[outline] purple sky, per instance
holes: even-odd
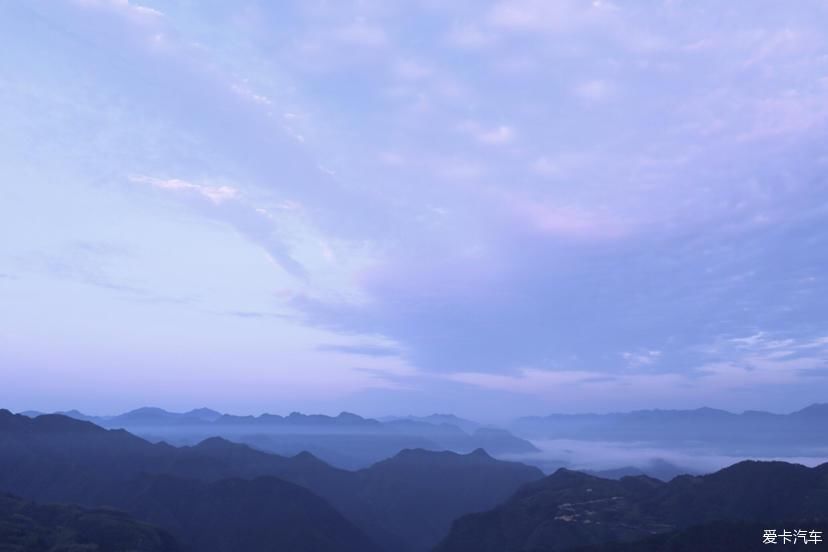
[[[592,2],[561,0],[443,1],[217,1],[38,0],[3,3],[0,16],[0,406],[18,410],[79,408],[96,414],[151,404],[177,410],[205,406],[236,412],[354,411],[369,415],[445,411],[491,419],[534,413],[712,406],[787,411],[828,398],[828,30],[828,5],[818,0],[784,3],[769,0]]]

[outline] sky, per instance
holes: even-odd
[[[149,404],[175,410],[207,406],[236,413],[357,412],[365,415],[452,412],[488,420],[555,412],[605,412],[634,409],[715,407],[785,412],[828,399],[828,9],[824,1],[603,0],[375,0],[139,0],[34,0],[0,3],[0,405],[15,410],[117,412]]]

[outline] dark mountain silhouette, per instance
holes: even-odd
[[[349,520],[388,550],[401,551],[427,550],[446,534],[453,519],[466,513],[488,509],[505,499],[524,483],[542,478],[541,470],[520,464],[495,460],[480,450],[466,455],[420,450],[407,450],[388,460],[355,472],[333,468],[307,452],[288,458],[255,450],[220,438],[212,438],[192,447],[174,447],[164,443],[152,444],[122,430],[105,430],[91,423],[56,415],[47,415],[32,419],[0,410],[0,488],[41,500],[78,502],[87,505],[112,504],[172,528],[169,517],[154,517],[154,508],[145,509],[146,493],[137,491],[133,482],[143,477],[167,477],[197,480],[194,484],[212,484],[230,478],[276,477],[307,489],[326,500]],[[170,510],[170,506],[153,497],[149,504],[161,511]],[[191,542],[195,535],[187,533],[182,541]],[[192,526],[186,524],[179,526],[179,532]],[[111,489],[126,489],[118,494]],[[194,490],[186,495],[199,496]]]
[[[404,450],[394,457],[357,472],[362,500],[358,508],[360,519],[365,525],[378,524],[386,532],[403,538],[401,542],[385,541],[392,550],[429,550],[447,533],[453,520],[463,514],[487,509],[506,499],[523,484],[541,478],[543,473],[539,469],[520,464],[495,460],[481,449],[466,455],[418,450]],[[419,520],[415,525],[410,520]]]
[[[389,457],[404,449],[449,450],[464,453],[483,447],[492,454],[507,454],[537,452],[537,448],[528,441],[519,438],[504,430],[474,426],[467,430],[458,426],[469,427],[473,422],[446,415],[421,419],[406,418],[381,421],[344,412],[336,416],[310,415],[294,412],[287,416],[264,414],[257,416],[238,416],[220,413],[207,409],[199,409],[184,413],[175,413],[152,407],[144,407],[117,416],[103,417],[88,416],[77,411],[64,412],[67,416],[92,422],[106,428],[121,428],[153,441],[164,441],[178,445],[192,445],[212,436],[219,436],[282,455],[294,455],[303,451],[308,451],[334,465],[350,469],[362,468]]]
[[[455,522],[449,535],[435,550],[439,552],[548,552],[617,541],[627,542],[645,539],[655,534],[677,531],[696,525],[723,521],[755,523],[783,520],[808,520],[824,522],[828,519],[828,464],[813,468],[781,462],[763,462],[745,461],[710,475],[700,476],[680,476],[667,483],[642,476],[609,480],[563,469],[539,481],[526,485],[505,503],[487,512],[464,516]]]
[[[193,551],[235,552],[240,550],[253,551],[378,552],[380,548],[323,499],[297,485],[272,477],[262,477],[250,480],[237,478],[223,479],[210,483],[164,475],[144,475],[132,480],[123,487],[112,492],[113,500],[122,505],[127,505],[136,516],[170,529]]]
[[[52,504],[37,504],[11,495],[0,493],[0,552],[96,552],[122,551],[141,552],[179,552],[181,549],[169,533],[145,523],[136,520],[121,512],[105,509],[86,509],[75,506]]]
[[[523,484],[540,478],[544,475],[536,468],[517,463],[496,460],[481,450],[464,455],[446,451],[404,450],[392,458],[354,472],[331,467],[308,453],[286,458],[262,452],[218,438],[211,438],[193,447],[179,449],[176,463],[167,468],[171,473],[199,473],[201,477],[214,479],[231,473],[243,477],[253,477],[264,474],[277,476],[306,487],[327,500],[360,527],[390,550],[428,550],[446,534],[453,520],[463,514],[488,509],[509,496]],[[205,467],[216,470],[216,461],[220,461],[221,469],[210,474]]]
[[[271,477],[248,480],[230,478],[236,470],[224,451],[224,461],[195,449],[180,449],[164,444],[151,444],[122,430],[105,430],[91,423],[56,415],[47,415],[32,419],[0,410],[0,488],[34,499],[78,503],[87,506],[112,506],[168,529],[189,549],[200,552],[241,550],[352,551],[375,551],[380,549],[323,499],[303,487]],[[274,463],[287,466],[288,471],[308,459],[287,459],[274,457]],[[208,443],[203,450],[216,452],[215,444]],[[256,471],[252,463],[242,468],[252,474]]]
[[[742,455],[763,455],[772,456],[793,452],[792,446],[809,448],[828,445],[828,432],[814,432],[815,424],[828,423],[828,404],[815,404],[789,414],[776,414],[758,411],[747,411],[740,414],[709,408],[690,410],[646,410],[608,414],[555,414],[543,417],[528,417],[517,420],[511,427],[519,435],[532,438],[622,441],[644,441],[670,445],[700,443],[716,445],[722,449],[738,449]]]

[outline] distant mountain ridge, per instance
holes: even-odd
[[[379,420],[384,422],[401,421],[410,421],[427,423],[436,425],[447,424],[455,426],[469,433],[484,426],[477,422],[459,417],[453,414],[439,414],[435,413],[427,416],[387,416]]]
[[[491,454],[516,454],[539,451],[533,444],[502,429],[481,426],[470,421],[448,415],[435,415],[418,419],[410,417],[381,420],[366,418],[347,412],[332,416],[294,412],[286,416],[265,413],[257,416],[237,416],[203,408],[181,413],[170,412],[156,407],[143,407],[115,416],[90,416],[75,410],[58,413],[77,419],[89,421],[106,428],[122,428],[153,441],[166,441],[177,445],[194,444],[206,438],[220,436],[278,454],[291,455],[307,450],[330,463],[348,469],[360,468],[389,457],[404,449],[419,448],[433,450],[449,450],[464,453],[483,447]],[[450,421],[455,421],[467,430],[455,425]],[[32,417],[38,412],[27,412]]]
[[[814,431],[816,423],[828,423],[828,402],[812,405],[788,414],[777,414],[760,411],[746,411],[740,414],[706,407],[692,410],[641,410],[622,413],[598,414],[557,414],[520,418],[510,425],[510,429],[521,436],[536,439],[566,439],[620,441],[643,441],[667,443],[707,443],[735,447],[747,447],[758,454],[768,448],[768,443],[785,446],[811,446],[828,444],[828,433]]]
[[[691,470],[676,465],[663,459],[655,458],[640,467],[627,466],[613,469],[597,470],[579,470],[589,474],[608,479],[618,479],[628,476],[640,476],[645,475],[666,482],[680,475],[699,475]]]

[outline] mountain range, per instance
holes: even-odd
[[[57,413],[68,417],[91,422],[102,427],[124,429],[152,441],[163,441],[178,445],[192,445],[210,437],[219,436],[282,455],[293,455],[305,451],[341,468],[358,469],[387,458],[404,449],[449,450],[465,454],[481,447],[493,455],[532,453],[539,451],[531,442],[517,437],[504,429],[483,426],[447,414],[418,418],[410,417],[378,420],[344,412],[336,416],[308,415],[294,412],[286,416],[267,414],[256,416],[236,416],[202,408],[183,413],[176,413],[153,407],[144,407],[115,416],[90,416],[75,410]],[[38,416],[40,412],[24,412],[29,416]]]
[[[267,527],[280,528],[288,551],[294,539],[317,543],[312,550],[368,550],[427,551],[446,534],[453,519],[463,514],[493,507],[524,484],[543,477],[538,468],[496,460],[480,449],[464,455],[446,451],[407,450],[363,470],[351,471],[334,468],[307,452],[291,457],[277,456],[219,438],[210,438],[195,446],[175,447],[165,443],[151,443],[123,430],[110,430],[62,415],[44,415],[32,418],[0,410],[0,489],[36,500],[77,503],[86,506],[112,505],[172,531],[184,545],[200,551],[241,549],[254,550],[254,545],[223,545],[232,534],[244,534],[268,542],[280,542],[266,532]],[[206,522],[212,532],[198,530]],[[200,540],[208,532],[208,541]]]
[[[738,414],[711,408],[701,408],[693,410],[644,410],[621,413],[601,414],[557,414],[519,418],[508,427],[523,438],[536,439],[569,439],[626,442],[634,441],[676,445],[693,444],[714,445],[720,450],[732,450],[744,455],[776,456],[782,451],[795,455],[797,448],[810,448],[828,445],[828,433],[813,431],[819,424],[828,424],[828,403],[815,404],[788,414],[777,414],[761,411],[748,411]]]
[[[823,530],[828,520],[828,463],[812,468],[792,463],[745,461],[706,476],[678,475],[665,482],[626,469],[593,474],[561,468],[547,477],[536,467],[496,459],[480,448],[467,453],[406,448],[365,468],[350,470],[334,467],[306,451],[292,456],[279,455],[214,436],[193,445],[176,446],[163,442],[150,442],[125,430],[103,428],[91,422],[60,414],[30,417],[0,410],[0,494],[0,513],[0,552],[27,550],[61,552],[132,550],[139,552],[267,552],[288,550],[292,552],[570,552],[730,550],[758,550],[763,528]],[[346,414],[335,417],[279,416],[274,424],[333,424],[361,426],[395,423],[430,423],[419,420],[372,420]],[[209,427],[225,415],[203,409],[185,414],[144,411],[129,414],[134,419],[147,415],[179,424],[182,415]],[[811,410],[812,429],[819,427],[819,413]],[[659,466],[666,474],[675,467]]]

